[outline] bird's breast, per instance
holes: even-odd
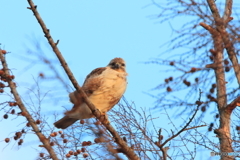
[[[127,84],[126,77],[124,74],[120,74],[116,73],[114,74],[108,74],[102,77],[101,78],[101,83],[100,87],[91,94],[89,98],[94,105],[102,112],[106,112],[112,108],[120,99],[124,93],[126,89]]]

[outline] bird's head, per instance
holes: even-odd
[[[126,65],[125,61],[121,58],[115,58],[113,59],[112,59],[108,65],[108,67],[110,67],[112,69],[116,70],[120,72],[125,72],[126,66]]]

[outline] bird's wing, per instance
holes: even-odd
[[[101,75],[101,73],[107,68],[105,67],[100,67],[102,68],[97,68],[92,71],[92,72],[88,74],[83,84],[82,88],[87,96],[89,97],[92,93],[100,87],[101,83],[101,78],[100,80],[99,75]],[[76,91],[75,91],[69,94],[69,96],[70,100],[73,104],[78,105],[82,104],[83,102],[82,96]]]
[[[102,83],[102,78],[101,76],[102,72],[106,70],[108,68],[104,67],[100,67],[102,68],[97,68],[95,69],[89,74],[87,76],[82,87],[84,91],[88,97],[92,94],[93,94],[93,92],[97,90],[101,87]]]
[[[102,68],[97,68],[95,69],[89,74],[87,76],[82,87],[82,88],[87,96],[89,97],[97,90],[101,87],[102,83],[102,77],[100,76],[102,72],[107,68],[105,67],[100,67]],[[71,117],[74,117],[74,114],[77,114],[79,117],[79,113],[86,113],[90,111],[89,115],[91,112],[88,107],[82,105],[84,101],[82,95],[80,94],[76,91],[75,91],[69,94],[70,100],[74,105],[72,109],[72,110],[65,112],[65,115],[71,115]],[[84,118],[78,118],[81,119],[85,119],[86,117]],[[86,118],[92,118],[90,117],[92,116],[88,117]],[[83,117],[82,115],[81,117]]]

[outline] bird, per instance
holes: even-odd
[[[101,67],[95,69],[87,75],[83,84],[82,88],[88,98],[94,105],[102,114],[107,116],[107,112],[111,109],[118,103],[125,92],[127,87],[127,78],[128,74],[126,71],[126,65],[125,61],[121,58],[113,58],[106,67]],[[54,123],[55,127],[61,129],[65,129],[79,120],[93,118],[94,116],[92,112],[84,101],[81,95],[76,91],[69,93],[69,98],[71,103],[73,103],[73,106],[71,110],[66,112],[64,117]]]

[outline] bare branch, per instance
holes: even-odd
[[[223,19],[225,23],[225,27],[226,26],[232,13],[232,0],[226,0],[225,4],[225,8],[224,12]]]
[[[194,113],[190,119],[189,120],[187,124],[186,122],[186,125],[178,132],[166,140],[165,141],[165,142],[158,146],[161,148],[167,143],[171,140],[176,137],[180,134],[185,130],[186,130],[187,126],[191,123],[195,116],[198,111],[199,107],[200,107],[201,103],[199,103],[197,106],[197,107]],[[201,95],[201,90],[200,92],[199,95],[200,93],[199,100],[200,102]]]
[[[225,46],[224,46],[226,49],[230,60],[231,60],[234,70],[239,86],[240,84],[240,68],[238,60],[236,55],[237,55],[234,48],[233,44],[230,39],[230,37],[227,31],[225,30],[227,29],[222,29],[221,34],[222,39]]]
[[[196,126],[184,129],[184,131],[189,130],[196,128],[203,127],[208,126],[206,125],[199,125],[201,126]]]
[[[222,20],[219,14],[219,12],[215,3],[214,0],[207,0],[208,3],[213,15],[217,28],[215,28],[219,31],[226,49],[230,60],[232,62],[236,77],[238,81],[239,86],[240,84],[240,67],[238,63],[238,58],[237,60],[236,54],[234,50],[233,44],[230,39],[230,37],[225,28],[230,20],[232,20],[231,16],[232,4],[232,0],[226,0],[224,16]],[[207,26],[202,25],[204,28],[210,31],[209,29],[205,28]],[[211,32],[210,32],[211,34],[213,33]]]
[[[198,24],[200,25],[207,30],[213,35],[217,34],[218,32],[213,28],[209,25],[206,24],[202,22]]]
[[[57,156],[54,151],[50,144],[49,140],[43,135],[35,122],[35,121],[29,113],[22,101],[17,91],[15,83],[10,79],[7,78],[8,81],[7,81],[11,90],[11,92],[13,95],[21,111],[23,116],[25,116],[27,120],[33,129],[33,130],[38,137],[41,142],[43,143],[43,147],[48,151],[50,155],[53,160],[58,160]],[[0,50],[0,59],[3,66],[4,74],[5,77],[9,77],[10,76],[9,69],[7,65],[7,63],[3,54],[2,55],[2,50]]]
[[[40,16],[32,0],[28,0],[28,2],[30,6],[33,13],[41,27],[48,41],[54,52],[58,58],[61,64],[69,78],[75,88],[80,95],[82,95],[83,98],[85,102],[91,110],[95,116],[99,119],[101,118],[101,114],[99,110],[97,110],[95,106],[89,101],[86,95],[77,82],[75,78],[67,64],[64,58],[58,48],[56,44],[51,36],[49,31],[46,26],[44,22]],[[129,147],[128,147],[127,143],[123,140],[114,128],[108,123],[103,123],[103,124],[115,139],[116,142],[121,148],[124,152],[123,153],[130,159],[136,160],[140,158],[135,154],[133,149]]]
[[[160,148],[163,154],[163,160],[167,160],[167,150],[170,148],[168,147],[163,147],[165,148],[162,147]]]
[[[234,109],[238,106],[240,106],[240,97],[237,97],[237,98],[233,100],[230,104],[227,105],[226,110],[231,114]]]
[[[218,10],[214,0],[207,0],[209,6],[214,18],[215,22],[219,22],[220,18],[221,18]]]

